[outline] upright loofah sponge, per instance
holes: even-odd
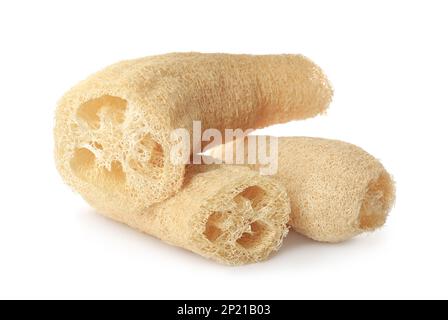
[[[349,239],[361,233],[374,230],[384,225],[395,198],[394,182],[389,174],[378,160],[357,146],[340,141],[315,138],[295,137],[283,137],[278,140],[278,171],[275,178],[285,186],[291,201],[291,217],[290,224],[294,230],[306,236],[319,241],[328,242],[337,242]],[[223,159],[224,145],[212,150],[213,157]],[[247,163],[248,139],[243,143],[241,139],[233,144],[244,143]],[[250,165],[254,169],[259,169],[260,165]],[[235,145],[232,150],[237,150]]]
[[[193,120],[202,121],[202,129],[215,128],[222,131],[226,128],[257,128],[272,124],[311,117],[325,111],[331,99],[332,91],[322,71],[308,59],[299,55],[270,55],[264,56],[188,53],[174,53],[117,63],[91,76],[70,90],[61,100],[57,109],[55,133],[57,166],[65,181],[88,200],[92,206],[103,212],[118,213],[136,213],[175,194],[182,186],[186,165],[173,164],[170,160],[170,150],[174,142],[169,139],[173,129],[184,128],[191,132]]]
[[[173,245],[185,248],[205,257],[230,265],[237,265],[261,261],[265,259],[274,251],[278,249],[288,231],[287,224],[290,212],[289,199],[284,188],[272,179],[261,176],[256,172],[244,167],[221,165],[217,166],[193,165],[187,167],[185,185],[176,195],[139,213],[130,213],[114,214],[106,211],[102,214],[149,234],[157,237]]]

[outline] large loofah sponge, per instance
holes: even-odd
[[[120,214],[103,211],[104,215],[159,238],[173,245],[185,248],[205,257],[230,265],[237,265],[261,261],[265,259],[274,251],[278,249],[288,231],[287,224],[290,212],[289,199],[284,188],[272,179],[261,176],[256,172],[244,167],[221,165],[192,165],[187,167],[185,185],[176,195],[139,213],[124,213]]]
[[[294,230],[306,236],[319,241],[328,242],[337,242],[349,239],[361,233],[374,230],[384,225],[395,198],[394,182],[389,174],[378,160],[357,146],[339,141],[316,138],[294,137],[283,137],[278,139],[278,171],[275,178],[285,186],[291,201],[291,217],[290,224]],[[246,153],[247,163],[248,142],[247,137],[244,141],[240,140],[233,142],[234,146],[228,150],[237,150],[235,144],[240,143]],[[223,159],[224,145],[212,150],[212,157]],[[260,165],[254,164],[252,168],[259,169]]]
[[[202,129],[215,128],[221,131],[225,128],[257,128],[272,124],[311,117],[325,111],[331,99],[332,90],[322,71],[308,59],[299,55],[268,55],[264,56],[188,53],[174,53],[117,63],[91,76],[70,90],[60,101],[56,114],[55,138],[57,167],[65,181],[88,200],[92,206],[103,212],[118,214],[123,213],[136,213],[175,194],[182,186],[186,165],[175,165],[170,160],[170,150],[174,142],[169,139],[173,129],[184,128],[191,132],[193,120],[202,121]]]

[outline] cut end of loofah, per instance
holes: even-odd
[[[155,139],[150,132],[151,121],[143,118],[142,111],[132,100],[121,97],[117,94],[88,94],[90,99],[85,100],[84,95],[78,94],[62,99],[57,112],[55,133],[56,141],[56,162],[61,173],[67,182],[76,190],[80,192],[89,203],[97,209],[104,212],[139,212],[154,201],[160,201],[172,195],[180,186],[185,167],[173,165],[166,156],[168,147]]]
[[[219,194],[209,198],[202,206],[204,218],[198,226],[198,230],[203,230],[200,237],[195,237],[200,249],[198,253],[229,265],[238,265],[265,260],[272,252],[278,249],[287,231],[287,225],[290,211],[289,200],[284,189],[269,178],[263,178],[244,168],[235,169],[232,171],[239,177],[219,191]],[[223,174],[229,169],[220,169],[222,178],[225,179]],[[225,174],[228,177],[232,170]]]
[[[393,202],[395,192],[394,189],[394,183],[388,172],[384,172],[379,176],[380,177],[369,184],[364,198],[361,205],[359,217],[359,228],[363,231],[372,231],[381,227],[385,224],[389,212]]]

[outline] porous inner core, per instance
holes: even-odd
[[[227,233],[234,234],[235,230],[230,230],[233,228],[242,228],[244,232],[239,232],[240,236],[234,240],[239,247],[246,249],[251,249],[262,243],[268,231],[267,225],[260,219],[257,220],[257,210],[261,209],[266,192],[261,188],[257,186],[250,186],[234,197],[233,201],[236,205],[236,209],[228,211],[218,212],[213,212],[209,217],[206,223],[204,234],[207,239],[212,242],[223,240]],[[243,220],[249,217],[248,221]]]
[[[79,142],[78,147],[74,150],[70,164],[73,173],[79,178],[109,192],[115,190],[121,191],[126,183],[126,175],[130,173],[143,175],[147,178],[158,179],[162,176],[164,165],[164,155],[162,146],[152,139],[149,134],[145,134],[125,151],[124,146],[119,140],[123,135],[124,125],[128,104],[126,100],[113,96],[106,95],[90,100],[80,106],[76,114],[78,122],[84,124],[80,130],[84,130],[83,136],[89,138]],[[123,159],[124,163],[115,159]]]
[[[382,226],[385,222],[387,217],[388,206],[393,195],[393,184],[391,178],[387,173],[383,173],[379,178],[370,183],[361,206],[360,213],[359,227],[363,230],[372,230]]]

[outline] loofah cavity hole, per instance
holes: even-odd
[[[266,226],[260,222],[256,221],[252,223],[251,223],[249,227],[250,229],[249,231],[242,234],[242,235],[236,242],[243,247],[247,249],[253,248],[262,242],[267,230]]]
[[[238,234],[238,230],[231,230],[234,226],[238,225],[245,230],[238,238],[233,240],[239,246],[245,249],[251,249],[262,243],[268,232],[268,228],[265,224],[258,220],[250,223],[244,220],[251,218],[256,218],[258,210],[264,206],[264,200],[266,196],[266,192],[261,188],[257,186],[249,186],[233,198],[234,203],[229,206],[231,209],[213,213],[209,216],[205,226],[204,236],[211,242],[221,241],[219,240],[227,241],[232,238],[228,234]]]
[[[124,121],[125,117],[125,113],[127,106],[127,101],[118,97],[106,95],[99,98],[93,99],[86,102],[82,104],[79,108],[77,112],[77,117],[87,123],[91,128],[95,129],[99,129],[104,122],[109,122],[116,125],[120,124]]]
[[[250,186],[245,189],[241,192],[235,197],[235,201],[237,201],[241,197],[250,201],[251,205],[254,210],[260,209],[264,204],[264,200],[266,197],[266,191],[261,188],[257,186]]]
[[[204,233],[205,237],[210,241],[213,242],[217,240],[219,236],[223,235],[223,230],[221,229],[221,225],[224,219],[224,214],[222,213],[214,213],[209,216],[209,217],[207,221]]]
[[[164,155],[162,146],[153,139],[150,135],[145,135],[140,141],[137,146],[136,155],[133,155],[133,157],[129,162],[130,168],[150,178],[156,179],[161,177],[163,173],[164,163]]]
[[[383,173],[377,180],[372,181],[369,185],[361,206],[360,213],[359,227],[363,230],[373,230],[384,225],[394,196],[394,189],[392,180],[387,173]]]
[[[76,176],[84,181],[96,186],[101,189],[106,190],[110,192],[124,188],[126,177],[120,162],[116,161],[112,161],[109,168],[101,167],[97,166],[95,154],[87,148],[80,148],[75,151],[70,163],[71,169]]]
[[[253,221],[248,227],[248,231],[244,232],[239,239],[236,240],[236,243],[246,249],[250,249],[255,247],[261,243],[266,235],[267,229],[266,225],[259,221]],[[258,186],[249,186],[237,195],[234,199],[237,204],[241,198],[245,199],[250,202],[252,214],[253,216],[257,216],[257,211],[261,210],[266,204],[265,201],[267,195],[266,191]]]

